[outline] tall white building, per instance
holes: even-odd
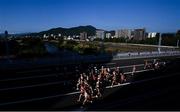
[[[151,32],[149,33],[148,34],[148,38],[153,38],[157,36],[159,34],[156,32]]]
[[[106,33],[106,38],[111,38],[111,33]]]
[[[99,38],[104,39],[105,35],[105,31],[101,30],[96,30],[96,37]]]

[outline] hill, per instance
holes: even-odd
[[[53,34],[58,35],[56,34],[61,34],[62,36],[66,36],[81,35],[79,34],[83,32],[87,32],[88,37],[89,36],[92,36],[96,34],[96,28],[90,25],[86,25],[88,26],[81,26],[69,28],[61,28],[63,27],[55,28],[45,31],[42,31],[38,33],[32,33],[29,35],[34,36],[38,36],[36,35],[43,36],[45,34],[49,34],[47,35]]]

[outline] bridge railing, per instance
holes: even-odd
[[[127,53],[118,53],[115,55],[113,55],[113,59],[116,60],[127,58],[139,58],[152,57],[156,57],[171,56],[180,56],[180,51],[167,51],[157,52],[153,51],[155,52],[137,52],[129,53],[131,52]]]
[[[180,56],[180,51],[164,51],[160,52],[142,52],[124,53],[118,53],[115,55],[103,55],[93,56],[95,55],[81,56],[82,55],[76,56],[59,57],[49,58],[34,59],[26,60],[12,60],[12,62],[11,63],[7,63],[6,60],[0,62],[1,63],[0,68],[5,68],[9,67],[12,68],[30,66],[38,65],[38,66],[55,65],[71,64],[76,63],[74,64],[80,63],[95,62],[99,62],[113,60],[117,60],[139,58],[147,58],[156,57],[173,56]]]

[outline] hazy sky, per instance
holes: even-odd
[[[169,32],[176,32],[180,27],[180,0],[0,0],[0,33],[4,32],[4,30],[8,30],[11,33],[36,32],[56,27],[72,27],[82,25],[92,25],[98,28],[107,30],[111,30],[125,28],[138,28],[145,27],[148,31]]]

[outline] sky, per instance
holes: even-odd
[[[100,29],[109,30],[113,30],[127,28],[132,29],[137,28],[141,28],[145,27],[149,32],[176,32],[180,27],[180,0],[0,0],[0,34],[6,30],[11,33],[16,33],[37,32],[47,30],[53,28],[59,27],[63,27],[67,28],[72,27],[83,25],[92,25]]]

